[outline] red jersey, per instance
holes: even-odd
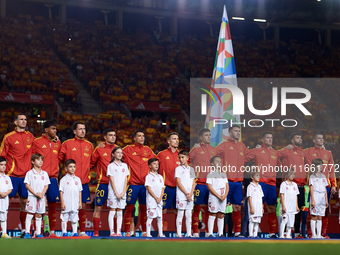
[[[5,173],[10,176],[15,177],[24,177],[28,171],[32,169],[31,162],[31,147],[34,140],[34,135],[27,131],[20,132],[15,130],[5,135],[1,144],[0,151],[0,156],[4,157],[7,161]]]
[[[331,187],[336,187],[336,181],[334,171],[335,173],[333,158],[331,152],[323,148],[320,148],[316,146],[304,150],[305,160],[306,160],[306,164],[311,165],[313,159],[318,158],[322,159],[324,165],[323,166],[323,174],[327,177],[329,185],[331,185]]]
[[[145,178],[148,173],[149,173],[148,160],[152,158],[156,158],[156,156],[151,149],[147,146],[142,145],[135,143],[132,145],[127,145],[127,146],[123,148],[124,161],[129,167],[130,174],[129,181],[129,185],[145,185]]]
[[[278,156],[279,153],[274,149],[271,147],[268,148],[265,144],[262,144],[261,148],[255,148],[251,150],[246,154],[245,159],[246,162],[253,160],[255,161],[255,165],[260,169],[260,182],[265,183],[269,185],[275,186],[276,184],[276,174],[277,170],[274,168],[277,166],[281,166],[282,164]]]
[[[289,149],[285,148],[279,151],[278,150],[279,156],[279,157],[283,159],[283,166],[285,167],[294,168],[295,170],[295,176],[294,183],[295,181],[297,185],[303,186],[306,184],[306,180],[305,161],[305,157],[304,152],[301,147],[300,147],[293,145],[293,149]]]
[[[58,140],[57,142],[51,141],[48,139],[46,135],[42,135],[42,137],[36,138],[33,143],[32,146],[32,154],[37,153],[41,154],[44,158],[43,162],[42,169],[47,172],[50,178],[57,178],[59,170],[58,154],[59,154],[61,147],[61,142]]]
[[[83,184],[89,183],[90,179],[90,164],[91,156],[93,152],[93,147],[92,143],[86,140],[81,140],[75,137],[66,141],[62,144],[61,149],[59,155],[59,160],[62,164],[68,159],[74,159],[76,162],[76,168],[75,175],[80,178]]]
[[[170,147],[167,149],[162,151],[158,153],[157,157],[159,161],[159,174],[163,176],[165,185],[171,187],[176,187],[175,172],[176,166],[177,168],[180,164],[178,157],[178,153],[179,151],[178,149],[173,153]]]
[[[210,159],[214,156],[216,156],[216,153],[217,149],[209,145],[202,143],[201,142],[200,147],[194,147],[190,152],[190,160],[195,171],[197,178],[196,182],[202,185],[206,185],[206,177],[209,172],[207,171],[209,166],[211,166],[210,161]]]
[[[92,155],[91,160],[90,166],[91,168],[95,165],[96,165],[97,173],[97,178],[98,184],[109,184],[109,179],[107,176],[107,168],[111,161],[111,153],[113,149],[117,145],[113,144],[111,145],[105,142],[105,143],[103,148],[97,147],[95,149]]]
[[[235,182],[242,182],[243,180],[243,174],[242,170],[245,162],[245,156],[249,150],[250,149],[247,149],[243,142],[235,142],[235,141],[231,139],[225,142],[224,142],[217,146],[216,150],[218,150],[216,154],[221,156],[222,162],[222,167],[226,167],[226,172],[228,180],[228,181]]]

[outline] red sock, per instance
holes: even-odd
[[[99,228],[100,222],[100,218],[93,218],[94,231],[94,235],[99,235]]]
[[[328,219],[328,215],[324,215],[326,216],[322,217],[322,229],[321,234],[322,236],[326,236],[327,235]]]
[[[142,229],[143,232],[146,232],[146,227],[147,217],[146,210],[146,206],[145,204],[141,204],[139,205],[141,221]]]
[[[56,202],[52,203],[48,203],[48,215],[49,219],[50,231],[55,231],[56,221]]]
[[[269,232],[270,234],[274,234],[276,233],[277,219],[275,211],[274,213],[268,213],[268,218]]]
[[[205,226],[206,231],[204,232],[208,233],[208,223],[209,215],[208,206],[204,206],[203,208],[204,208],[205,217],[203,218]]]
[[[128,233],[130,233],[130,228],[132,217],[132,213],[135,206],[134,204],[127,204],[126,208],[125,209],[125,213],[123,219],[125,228],[125,232]]]
[[[25,228],[25,224],[27,212],[20,211],[20,217],[21,229],[24,230]]]
[[[80,232],[85,232],[86,222],[86,211],[85,209],[81,209],[80,211],[79,209],[79,226]]]
[[[240,233],[241,231],[241,211],[236,212],[234,211],[232,212],[232,216],[234,227],[234,232],[237,233],[237,232]]]
[[[192,219],[192,223],[193,233],[198,233],[199,219],[199,215],[201,210],[201,206],[197,205],[194,205],[194,209]]]

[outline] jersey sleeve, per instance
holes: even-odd
[[[150,179],[148,174],[145,179],[145,186],[151,186],[151,184]]]
[[[83,189],[82,185],[78,185],[79,189],[79,191],[80,193]],[[82,179],[78,178],[78,183],[81,184],[81,180]]]
[[[280,192],[278,193],[282,194],[285,194],[285,185],[283,181],[280,186]]]
[[[278,150],[278,158],[282,158],[281,159],[289,157],[288,156],[288,151],[287,150],[289,149],[286,148],[282,148],[284,149]]]
[[[329,152],[330,156],[328,160],[328,177],[330,181],[331,185],[331,187],[336,187],[337,185],[336,186],[335,170],[334,162],[331,152],[330,154]]]
[[[261,186],[259,186],[260,188],[262,198],[263,196],[264,198],[264,194]]]
[[[96,164],[98,160],[99,156],[98,151],[98,146],[93,152],[91,156],[90,164],[90,168],[93,168]]]
[[[64,163],[66,154],[67,145],[68,144],[64,143],[62,145],[59,153],[58,156],[59,163]]]
[[[181,177],[180,174],[180,169],[177,167],[175,170],[175,178],[180,178]]]
[[[255,159],[256,155],[255,152],[256,154],[256,148],[250,150],[249,151],[249,148],[245,155],[245,162],[247,162]]]
[[[112,176],[113,176],[112,170],[112,166],[110,163],[107,168],[107,177]]]
[[[162,177],[164,175],[163,166],[161,158],[162,158],[161,155],[162,152],[159,152],[156,158],[158,159],[159,163],[159,173]]]
[[[45,185],[50,185],[50,180],[48,175],[47,172],[44,172],[45,178],[45,184],[43,185],[47,186]]]
[[[8,178],[8,183],[9,181],[8,188],[9,189],[13,189],[13,184],[12,186],[11,178]]]
[[[250,183],[247,188],[247,197],[251,197],[252,195],[252,190],[250,186]]]
[[[126,165],[125,162],[123,167],[125,168],[125,176],[129,176],[130,174],[127,164]]]
[[[165,188],[164,180],[163,176],[161,176],[162,184],[162,188]]]
[[[26,174],[24,181],[24,183],[25,183],[29,184],[30,182],[30,172],[29,170]]]
[[[7,138],[3,139],[1,144],[0,151],[0,156],[4,157],[5,159],[7,156],[7,155],[9,148],[9,143]]]
[[[314,184],[314,179],[316,179],[312,177],[314,176],[310,176],[309,181],[309,186],[313,186]]]
[[[212,186],[212,178],[210,178],[207,176],[206,182],[207,184],[211,184]]]
[[[65,189],[64,185],[65,181],[64,182],[65,178],[63,178],[60,180],[59,191],[65,192],[64,191],[64,187]]]
[[[298,187],[296,183],[294,183],[295,185],[296,191],[296,195],[299,195],[300,193]]]

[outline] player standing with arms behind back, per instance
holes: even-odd
[[[176,192],[177,206],[178,211],[177,216],[176,222],[177,234],[178,237],[182,237],[181,233],[182,231],[182,222],[185,211],[186,223],[187,237],[191,237],[191,215],[193,207],[193,195],[194,189],[196,184],[194,180],[195,176],[194,169],[188,165],[189,155],[188,151],[182,149],[178,154],[179,160],[181,165],[176,168],[175,172],[175,176],[177,184]]]
[[[323,163],[322,159],[316,158],[318,159],[313,159],[312,164],[310,168],[311,174],[309,179],[310,193],[310,205],[311,223],[312,238],[325,238],[321,236],[322,222],[322,218],[325,214],[325,211],[328,206],[327,191],[326,187],[328,186],[327,177],[322,173],[323,167]],[[315,229],[317,230],[315,234]]]
[[[34,136],[29,132],[25,130],[27,123],[27,118],[25,114],[19,114],[14,117],[15,130],[5,135],[2,141],[0,149],[0,156],[4,157],[7,161],[6,168],[6,173],[11,179],[13,187],[12,191],[9,195],[9,198],[15,197],[18,192],[20,199],[20,209],[21,235],[22,239],[25,235],[25,231],[24,229],[26,217],[27,212],[25,210],[28,194],[24,181],[26,173],[31,169],[31,147],[34,140]]]
[[[59,155],[59,160],[61,164],[68,159],[73,159],[77,162],[77,166],[76,170],[75,175],[81,179],[82,183],[82,208],[79,212],[79,220],[80,236],[87,236],[85,232],[86,216],[86,202],[91,202],[89,186],[88,184],[90,180],[90,164],[91,156],[93,152],[93,145],[89,141],[85,140],[86,131],[86,127],[84,123],[80,122],[75,122],[73,125],[73,132],[75,136],[73,139],[68,140],[63,143]]]
[[[97,181],[98,183],[95,195],[95,207],[93,217],[94,232],[94,236],[99,236],[100,215],[102,210],[103,205],[106,203],[108,195],[109,179],[107,176],[107,168],[111,161],[111,154],[114,147],[116,147],[115,143],[116,139],[116,132],[111,128],[107,128],[103,133],[105,142],[101,147],[100,145],[96,147],[91,157],[91,161],[90,165],[91,169],[96,164],[97,174]]]

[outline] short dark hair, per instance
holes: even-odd
[[[168,134],[166,138],[167,141],[169,141],[172,135],[177,135],[179,139],[179,134],[176,132],[172,132]]]
[[[152,158],[148,160],[148,166],[150,166],[153,162],[158,161],[160,161],[156,158]]]
[[[104,130],[103,135],[105,136],[110,132],[115,132],[116,134],[116,131],[115,130],[111,128],[108,128]]]
[[[213,156],[212,158],[211,156],[210,163],[211,164],[213,164],[215,159],[218,158],[220,158],[220,156]]]
[[[206,128],[203,128],[198,131],[198,135],[199,137],[203,135],[203,134],[207,132],[212,132],[210,130]]]
[[[317,132],[313,134],[313,139],[316,139],[317,134],[318,135],[322,135],[322,136],[324,135],[320,132]]]
[[[269,131],[266,131],[262,133],[261,136],[262,140],[267,134],[269,134],[273,135],[273,133]]]
[[[238,129],[242,128],[238,125],[233,125],[229,127],[228,132],[230,132],[235,128],[240,128]]]
[[[67,167],[71,164],[76,164],[76,161],[73,159],[67,159],[65,162],[65,167]]]
[[[31,163],[33,160],[33,163],[36,159],[40,159],[41,157],[42,161],[44,159],[43,155],[39,154],[40,153],[36,153],[32,155],[31,158]]]
[[[76,130],[78,125],[84,125],[86,129],[86,125],[82,122],[77,121],[77,122],[74,123],[72,127],[73,131]]]
[[[43,127],[44,129],[48,128],[52,126],[56,126],[55,127],[57,126],[57,122],[53,120],[49,120],[45,122],[44,121]]]
[[[133,137],[136,137],[137,133],[141,132],[141,133],[145,134],[144,131],[140,130],[138,130],[134,132]]]
[[[318,158],[314,158],[312,161],[312,165],[317,166],[318,165],[322,165],[323,163],[322,159]]]
[[[189,157],[189,152],[187,150],[183,149],[184,150],[179,151],[178,155],[184,155]]]
[[[14,121],[17,121],[19,116],[22,115],[26,117],[27,120],[27,115],[23,113],[20,113],[16,115],[15,114]]]
[[[299,132],[295,132],[297,133],[293,133],[290,137],[289,140],[292,141],[290,140],[294,139],[294,137],[298,135],[301,136],[303,135]]]
[[[0,162],[3,162],[7,160],[3,157],[1,156],[0,156]]]

